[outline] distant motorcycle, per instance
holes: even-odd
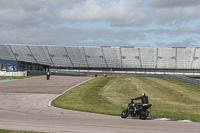
[[[134,111],[136,107],[136,103],[131,99],[131,102],[129,103],[127,108],[123,110],[121,114],[121,118],[127,118],[129,115],[130,113],[131,117],[139,117],[139,119],[146,119],[148,116],[150,112],[151,111],[146,110],[148,109],[153,105],[151,104],[147,104],[137,103],[137,105],[139,109],[136,111]]]
[[[50,78],[50,71],[47,71],[47,74],[46,77],[48,81]]]
[[[49,75],[46,76],[48,81],[50,79],[50,75]]]

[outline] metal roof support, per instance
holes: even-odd
[[[191,69],[194,68],[193,65],[195,57],[196,49],[195,47],[193,55],[191,62],[191,68],[190,66]]]
[[[175,50],[176,48],[175,53],[175,58],[176,56],[175,63],[175,68],[177,68],[177,60],[178,52],[177,54],[178,51],[176,46]]]
[[[36,62],[37,63],[39,64],[37,60],[31,50],[27,44],[27,47],[29,50],[31,54]]]
[[[104,46],[101,46],[102,53],[105,61],[105,63],[108,69],[108,66],[105,56],[104,52],[102,47]]]
[[[142,69],[142,65],[141,56],[140,48],[138,48],[139,58],[140,62],[140,66]]]
[[[47,46],[45,46],[47,50],[48,54],[49,57],[53,65],[54,66],[55,66],[51,56],[50,57],[50,53]]]
[[[74,65],[72,61],[66,48],[65,46],[64,48],[70,61],[73,67],[74,67]]]
[[[88,59],[87,59],[84,47],[82,47],[84,55],[86,62],[88,68],[89,68]]]
[[[12,53],[14,58],[16,59],[14,60],[18,60],[15,55],[10,45],[8,45]]]
[[[120,54],[120,58],[121,68],[123,68],[122,55],[121,46],[119,49]]]
[[[158,58],[158,47],[156,50],[156,61],[155,68],[157,68]]]

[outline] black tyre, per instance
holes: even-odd
[[[124,109],[121,114],[121,118],[127,118],[129,114],[129,110],[128,109]]]
[[[147,110],[141,110],[139,115],[139,119],[146,119],[148,117],[149,113],[149,111]]]

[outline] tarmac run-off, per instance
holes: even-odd
[[[145,120],[131,119],[132,118],[123,119],[119,116],[113,116],[90,113],[75,111],[67,110],[48,106],[49,101],[56,97],[67,89],[89,79],[89,77],[82,77],[60,76],[51,76],[51,78],[48,82],[44,76],[39,76],[41,77],[37,77],[20,80],[5,82],[0,82],[0,129],[20,130],[27,131],[59,132],[69,132],[92,133],[115,133],[119,132],[122,133],[126,132],[147,133],[145,132],[152,133],[199,133],[200,129],[200,124],[198,123],[181,122],[167,121]]]

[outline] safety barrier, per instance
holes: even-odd
[[[5,76],[3,77],[8,76],[27,76],[27,72],[26,71],[12,72],[0,71],[0,76]]]
[[[58,75],[73,76],[86,76],[86,74],[84,73],[73,72],[71,71],[72,72],[66,71],[57,71],[59,72],[55,71],[51,71],[52,72],[49,74],[53,75]],[[28,76],[33,75],[46,75],[46,72],[44,71],[27,71]]]

